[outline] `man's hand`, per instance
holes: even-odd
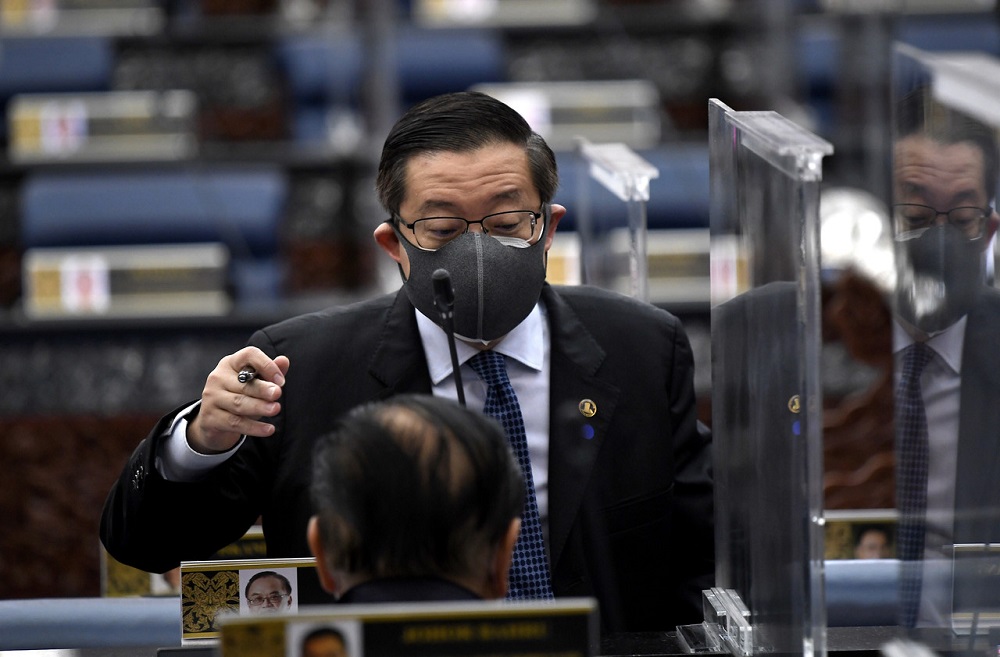
[[[289,365],[287,356],[278,356],[273,360],[256,347],[247,347],[223,358],[209,375],[202,393],[200,411],[187,427],[187,439],[193,450],[206,454],[219,453],[231,449],[243,435],[265,437],[274,433],[273,425],[258,420],[263,417],[274,417],[281,409],[279,402]],[[245,383],[239,381],[240,370],[254,370],[256,374]]]

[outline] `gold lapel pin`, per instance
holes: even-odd
[[[788,409],[793,413],[799,413],[801,408],[800,396],[796,394],[791,397],[788,402]]]
[[[593,400],[587,399],[582,399],[578,405],[578,409],[583,416],[589,418],[595,416],[597,412],[597,405]]]

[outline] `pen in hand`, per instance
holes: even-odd
[[[238,374],[238,380],[242,385],[249,382],[256,378],[256,372],[254,368],[249,366],[245,366]]]

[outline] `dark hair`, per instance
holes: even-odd
[[[346,638],[340,630],[330,627],[323,626],[312,630],[303,637],[301,643],[303,653],[307,645],[311,640],[327,637],[335,638],[340,641],[342,645],[347,646]]]
[[[287,577],[274,571],[261,571],[254,574],[247,582],[244,593],[245,597],[249,597],[249,589],[252,584],[259,579],[266,577],[272,577],[278,579],[282,584],[287,594],[292,594],[292,588],[290,582]]]
[[[436,152],[469,152],[491,144],[514,144],[525,149],[533,182],[543,203],[551,202],[558,186],[558,176],[555,155],[541,136],[535,133],[520,114],[495,98],[479,92],[459,92],[433,97],[411,107],[394,125],[384,143],[376,180],[376,193],[383,208],[391,214],[397,214],[405,196],[407,165],[414,155]]]
[[[984,190],[989,201],[995,200],[1000,179],[1000,154],[996,132],[994,128],[964,113],[945,106],[934,99],[928,87],[918,87],[901,98],[897,106],[895,131],[898,139],[913,135],[922,135],[946,145],[970,142],[982,151],[984,159]]]
[[[375,577],[422,576],[482,577],[487,560],[502,540],[512,520],[521,516],[526,486],[501,426],[493,419],[463,407],[456,402],[427,395],[402,395],[363,406],[348,414],[333,432],[323,436],[316,445],[311,493],[322,539],[329,550],[327,557],[332,568]]]

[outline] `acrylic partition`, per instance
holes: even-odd
[[[580,237],[581,281],[614,290],[617,286],[615,281],[621,278],[615,240],[609,239],[609,232],[615,227],[608,225],[611,219],[607,217],[596,218],[591,210],[592,204],[588,194],[590,178],[597,181],[625,205],[627,234],[628,294],[643,301],[649,301],[649,290],[647,248],[647,223],[646,206],[649,199],[650,181],[660,176],[658,169],[622,143],[593,144],[581,138],[577,145],[577,151],[586,166],[581,169],[581,177],[587,179],[579,181],[578,216],[577,231]]]
[[[986,650],[995,656],[1000,639],[1000,379],[1000,296],[995,288],[995,248],[998,136],[1000,125],[1000,60],[984,53],[927,53],[899,43],[894,49],[892,99],[893,115],[892,214],[895,275],[893,352],[897,381],[906,378],[908,355],[916,342],[930,348],[929,361],[919,378],[928,449],[923,456],[912,448],[918,437],[902,419],[910,407],[897,396],[896,440],[898,529],[897,555],[900,560],[900,623],[909,636],[936,649]]]
[[[823,546],[821,396],[819,376],[820,323],[819,250],[819,193],[823,157],[831,154],[833,146],[774,112],[735,112],[714,98],[709,104],[710,142],[712,333],[712,419],[714,467],[716,482],[716,587],[705,593],[706,619],[702,626],[708,646],[740,655],[777,652],[788,655],[824,655],[827,649],[823,581]]]

